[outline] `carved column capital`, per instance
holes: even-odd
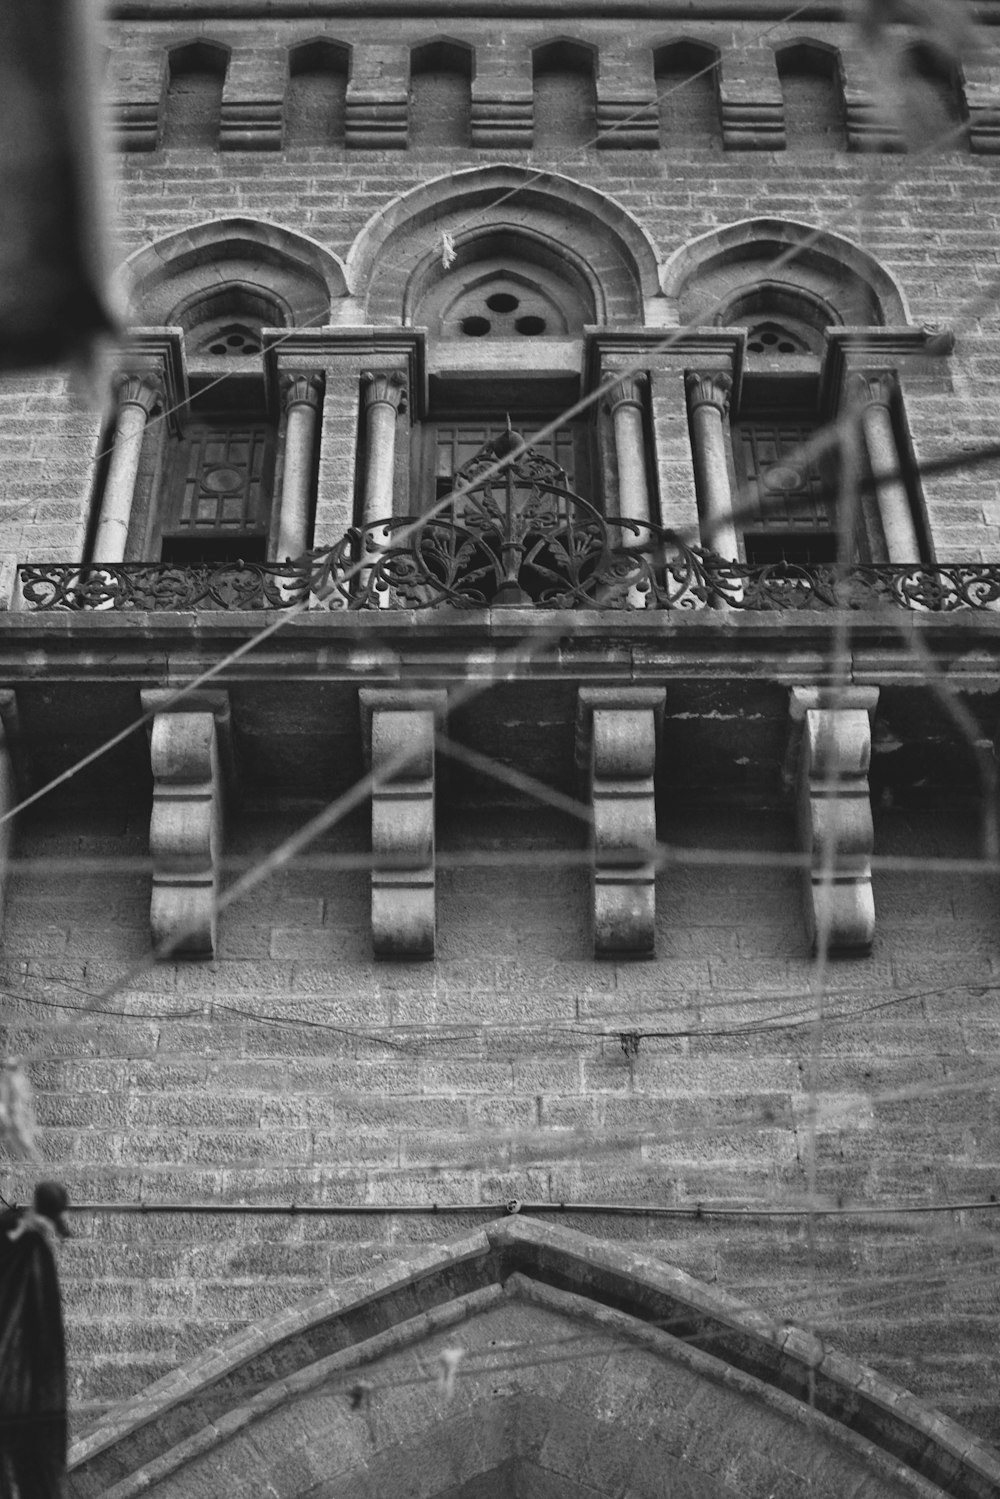
[[[365,370],[360,373],[366,408],[370,410],[374,406],[382,405],[390,407],[394,412],[406,410],[407,391],[405,374],[401,370],[381,371]]]
[[[642,370],[625,375],[608,389],[606,403],[608,411],[613,415],[620,407],[637,407],[641,412],[643,400],[642,391],[648,383],[648,374]]]
[[[847,376],[847,393],[850,400],[859,407],[880,406],[888,409],[891,405],[895,386],[895,378],[892,372],[887,370],[855,372]]]
[[[295,372],[282,375],[280,381],[280,390],[283,408],[286,412],[297,406],[305,406],[318,410],[322,393],[322,378],[318,374],[309,372]]]
[[[715,407],[723,417],[728,413],[733,381],[731,376],[723,371],[691,371],[684,377],[690,407],[692,411],[704,406]]]
[[[121,372],[113,379],[113,386],[119,410],[129,406],[140,408],[148,418],[164,398],[163,380],[157,375]]]

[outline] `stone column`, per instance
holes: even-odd
[[[607,405],[612,417],[618,470],[619,512],[622,517],[645,526],[652,520],[647,470],[642,389],[647,382],[647,375],[640,373],[625,377],[610,390]],[[642,534],[626,531],[623,540],[642,540]]]
[[[697,489],[700,503],[703,544],[730,561],[738,560],[739,550],[733,512],[733,499],[728,458],[725,419],[728,413],[732,378],[722,371],[690,372],[686,378]]]
[[[853,374],[848,384],[848,393],[860,410],[865,444],[875,483],[876,496],[889,562],[907,564],[919,562],[921,550],[909,496],[901,477],[900,457],[893,426],[891,407],[894,389],[894,378],[888,371]]]
[[[124,559],[146,422],[162,397],[162,385],[155,376],[123,375],[114,383],[119,407],[111,458],[104,487],[93,553],[96,563],[118,564]]]
[[[366,526],[375,521],[391,517],[393,510],[393,485],[397,415],[406,409],[406,386],[404,372],[396,370],[384,372],[366,370],[361,373],[367,426],[363,496],[362,524]]]
[[[278,560],[295,559],[307,550],[309,543],[309,521],[314,464],[315,434],[322,387],[317,374],[289,374],[282,379],[281,392],[287,415],[277,551]]]

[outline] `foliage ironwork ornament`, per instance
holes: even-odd
[[[810,565],[786,562],[752,565],[729,561],[706,549],[686,543],[670,530],[618,516],[606,516],[570,489],[564,469],[524,444],[518,433],[507,430],[455,474],[449,505],[425,517],[392,517],[351,529],[334,545],[283,563],[232,563],[185,567],[162,563],[26,563],[19,568],[23,598],[29,610],[236,611],[282,609],[300,605],[331,610],[530,607],[546,609],[694,610],[725,605],[744,611],[866,609],[894,606],[929,612],[1000,608],[1000,565],[971,563],[924,564]]]

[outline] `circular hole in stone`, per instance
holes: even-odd
[[[794,354],[796,351],[795,346],[789,342],[785,341],[778,344],[778,352],[782,354]]]
[[[228,336],[225,341],[228,346],[235,349],[242,347],[244,343],[244,335],[237,333]]]
[[[229,351],[225,345],[220,343],[214,343],[209,346],[209,351],[212,355],[223,356],[229,353]]]
[[[489,320],[483,317],[475,315],[471,315],[464,318],[461,324],[462,331],[466,336],[480,337],[488,334],[492,328]]]
[[[537,336],[545,331],[546,325],[544,318],[534,315],[526,315],[516,320],[515,326],[518,333],[524,336]]]
[[[505,314],[515,311],[519,305],[519,299],[510,293],[504,292],[497,292],[486,298],[486,306],[493,312]]]
[[[764,469],[761,474],[762,482],[767,489],[773,491],[789,491],[804,488],[805,475],[792,465],[779,463]]]
[[[755,341],[748,344],[748,352],[758,354],[762,354],[764,351],[763,344],[758,341]]]
[[[778,336],[772,332],[767,332],[760,335],[761,341],[763,345],[772,346],[778,342]]]
[[[260,353],[260,345],[252,342],[248,342],[244,345],[243,352],[248,355]]]

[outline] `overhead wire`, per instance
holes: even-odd
[[[622,372],[616,372],[616,381],[621,378],[622,378]],[[957,1210],[950,1206],[946,1209],[940,1209],[943,1210],[949,1210],[947,1211]],[[565,416],[562,416],[558,419],[561,421],[567,419],[569,419]],[[927,1211],[933,1211],[936,1209],[930,1208],[928,1208],[923,1210]],[[554,1210],[549,1205],[546,1210],[550,1211]],[[898,1001],[895,1000],[895,999],[891,1001],[886,1002],[889,1003],[894,1003]],[[975,1206],[975,1204],[968,1204],[965,1206]],[[445,501],[446,500],[454,497],[445,497]],[[905,1001],[901,998],[898,1002],[904,1002]],[[192,690],[192,688],[188,686],[187,690]],[[138,724],[137,724],[132,727],[134,728],[139,726]],[[540,176],[545,175],[542,173],[537,174]],[[800,7],[800,9],[804,9],[807,7]],[[129,730],[125,732],[130,732],[133,730],[129,729],[131,730]],[[262,877],[267,878],[266,874]],[[115,742],[120,742],[120,740],[116,740]],[[201,683],[200,682],[201,678],[199,681],[199,685]],[[886,1209],[887,1212],[890,1209]],[[915,1212],[918,1209],[914,1209]],[[614,1033],[608,1033],[610,1034],[608,1035],[612,1034]],[[989,1205],[992,1206],[992,1204]],[[978,864],[977,867],[978,869]],[[268,873],[270,872],[269,870]]]

